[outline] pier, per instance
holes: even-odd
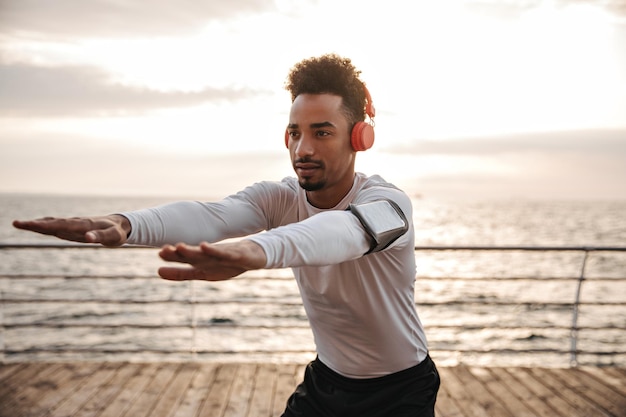
[[[40,416],[107,417],[265,417],[280,416],[288,397],[302,377],[305,364],[172,363],[76,362],[64,363],[33,362],[0,365],[0,417]],[[442,383],[436,406],[437,417],[517,417],[526,416],[549,417],[626,417],[626,369],[614,367],[549,368],[445,366],[439,367]]]
[[[279,416],[289,395],[302,378],[306,363],[314,358],[314,349],[293,282],[287,277],[252,274],[226,283],[228,296],[194,282],[170,284],[148,276],[111,272],[108,276],[54,271],[24,275],[22,270],[0,276],[2,317],[0,371],[0,417],[170,416],[211,417]],[[420,247],[415,250],[422,263],[449,252],[476,262],[479,253],[510,252],[504,262],[517,255],[559,253],[560,259],[578,265],[566,276],[418,276],[417,308],[427,324],[432,355],[443,379],[436,406],[438,417],[530,416],[571,417],[626,417],[625,276],[589,275],[589,265],[615,255],[622,266],[626,248],[540,247]],[[59,253],[78,259],[91,250],[102,251],[111,266],[117,253],[128,257],[128,250],[75,245],[0,245],[0,254],[18,250]],[[133,258],[154,249],[133,248]],[[238,338],[247,338],[245,345],[238,342]],[[460,311],[465,321],[457,322]],[[508,337],[513,343],[501,344]]]

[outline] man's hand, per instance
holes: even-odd
[[[105,246],[113,247],[120,246],[125,243],[131,228],[130,222],[124,216],[118,215],[109,215],[111,216],[93,217],[57,218],[49,217],[39,219],[23,221],[15,220],[12,225],[19,229],[36,232],[41,234],[55,236],[61,239],[84,243],[99,243]]]
[[[216,281],[230,279],[248,270],[264,268],[266,261],[266,254],[258,244],[248,240],[243,240],[235,243],[211,244],[204,242],[197,246],[192,246],[181,243],[175,246],[169,245],[163,247],[159,253],[160,257],[166,261],[184,263],[188,264],[192,267],[159,267],[159,275],[164,279],[177,281],[190,280],[199,280]]]

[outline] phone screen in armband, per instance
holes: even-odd
[[[408,230],[408,222],[402,211],[395,202],[388,200],[381,200],[362,204],[351,204],[349,210],[358,218],[368,234],[372,237],[374,241],[368,253],[379,251],[387,247]]]

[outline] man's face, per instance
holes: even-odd
[[[288,143],[292,164],[299,181],[300,186],[308,192],[309,200],[312,204],[322,204],[318,207],[340,201],[350,189],[353,183],[355,153],[350,144],[350,125],[342,109],[342,98],[336,95],[328,94],[301,94],[294,101],[291,108],[288,129],[289,139]]]

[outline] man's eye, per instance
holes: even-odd
[[[317,131],[316,134],[317,136],[322,137],[329,136],[330,134],[330,132],[326,131]]]

